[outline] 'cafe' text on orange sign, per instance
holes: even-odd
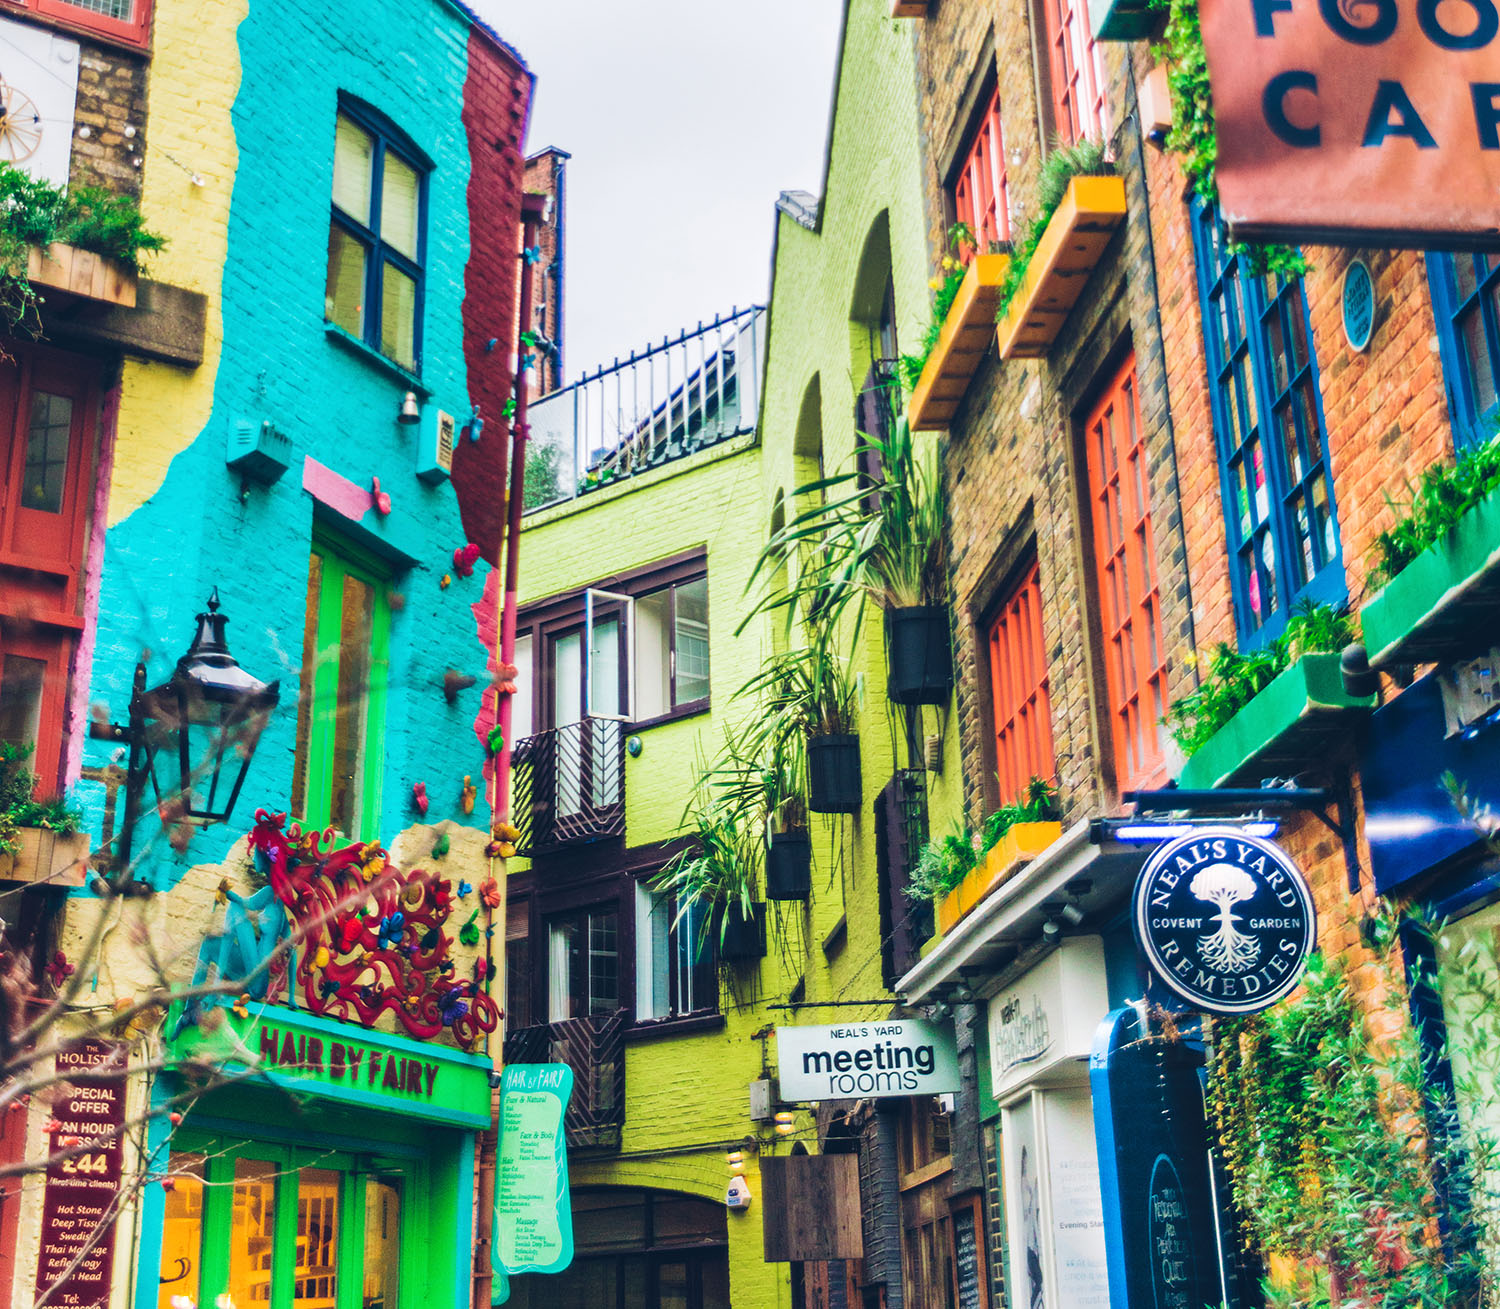
[[[1439,247],[1487,244],[1500,239],[1500,11],[1495,0],[1199,0],[1218,136],[1217,174],[1222,212],[1237,238]]]

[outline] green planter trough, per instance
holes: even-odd
[[[1347,739],[1356,718],[1372,710],[1377,697],[1350,697],[1344,690],[1338,653],[1304,655],[1262,690],[1187,761],[1177,782],[1181,788],[1194,790],[1236,785],[1255,786],[1264,778],[1294,775]]]
[[[1476,504],[1443,539],[1417,557],[1361,609],[1361,625],[1372,666],[1386,668],[1396,665],[1435,662],[1477,655],[1491,647],[1500,617],[1500,494],[1498,490]]]

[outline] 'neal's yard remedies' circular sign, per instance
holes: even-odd
[[[1310,892],[1299,867],[1274,843],[1227,828],[1204,828],[1163,845],[1148,860],[1137,880],[1134,899],[1135,933],[1153,971],[1172,990],[1198,1010],[1221,1014],[1242,1014],[1264,1009],[1287,995],[1297,983],[1316,939],[1316,916]]]

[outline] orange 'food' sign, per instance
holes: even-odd
[[[1500,235],[1500,0],[1201,0],[1201,18],[1219,137],[1217,171],[1222,212],[1239,238],[1430,247],[1494,244]]]

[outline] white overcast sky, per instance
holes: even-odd
[[[527,151],[551,145],[571,152],[567,177],[565,364],[568,378],[722,311],[766,300],[775,198],[784,189],[819,191],[842,0],[471,0],[502,37],[518,48],[537,78]]]

